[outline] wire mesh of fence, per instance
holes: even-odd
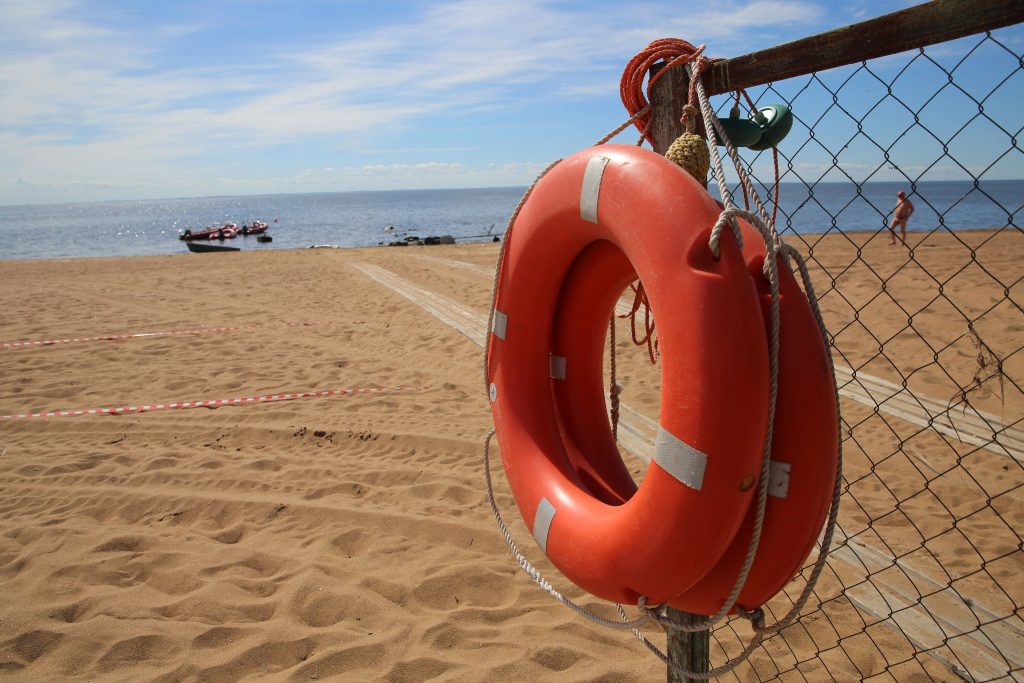
[[[793,109],[794,127],[779,149],[778,229],[807,258],[830,332],[842,402],[845,469],[839,534],[826,569],[800,621],[766,641],[733,675],[736,680],[1024,680],[1024,267],[1024,234],[1019,223],[1024,183],[1024,151],[1021,147],[1024,67],[1019,29],[1001,30],[747,89],[758,106],[781,101]],[[737,654],[750,635],[736,619],[712,632],[711,665]],[[773,191],[775,172],[771,151],[742,153],[765,194]],[[765,608],[771,618],[783,616],[793,604],[815,557],[812,553],[802,574]],[[899,225],[892,230],[899,190],[914,204],[904,243]],[[712,98],[724,118],[735,103],[731,95]]]

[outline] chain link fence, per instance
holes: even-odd
[[[795,115],[793,129],[778,150],[778,228],[807,258],[831,335],[843,411],[844,475],[839,534],[827,567],[800,621],[768,640],[731,677],[736,680],[1024,680],[1024,280],[1024,235],[1019,224],[1024,187],[1022,136],[1024,77],[1021,32],[1014,27],[747,89],[755,104],[786,103]],[[711,633],[712,666],[738,653],[750,636],[739,619]],[[740,150],[765,195],[772,195],[777,173],[771,151]],[[765,610],[776,618],[786,614],[803,586],[814,555],[803,571]],[[904,244],[890,228],[898,189],[915,205]],[[735,103],[731,95],[712,98],[724,118]]]

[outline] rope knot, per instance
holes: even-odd
[[[651,605],[647,605],[647,596],[641,595],[638,599],[637,604],[637,608],[644,612],[649,617],[662,624],[668,618],[667,611],[668,603],[662,603]]]
[[[760,632],[764,630],[764,617],[765,617],[763,609],[759,607],[749,612],[737,604],[735,607],[737,612],[741,617],[746,619],[750,622],[752,627],[755,632]]]
[[[659,603],[651,605],[647,604],[648,596],[640,595],[637,601],[637,607],[640,609],[651,612],[661,611],[666,607],[665,603]]]
[[[696,133],[696,120],[699,115],[699,111],[693,104],[687,103],[683,108],[683,112],[680,121],[684,126],[687,133]]]

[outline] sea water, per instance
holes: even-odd
[[[450,235],[461,241],[489,239],[502,232],[525,188],[507,188],[323,193],[140,200],[41,205],[0,206],[0,259],[26,259],[176,254],[187,250],[178,237],[181,232],[232,221],[240,226],[258,219],[270,224],[271,243],[258,243],[254,237],[238,237],[224,243],[246,249],[289,249],[328,244],[346,247],[379,245],[413,236]],[[884,232],[900,189],[907,191],[916,208],[908,229],[912,231],[1019,228],[1024,180],[969,182],[921,182],[911,195],[909,184],[879,182],[862,184],[819,183],[812,188],[800,183],[782,183],[778,220],[780,230],[815,234],[834,230]]]

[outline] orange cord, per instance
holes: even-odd
[[[634,300],[630,311],[617,317],[624,319],[629,317],[630,321],[632,342],[637,346],[647,345],[649,356],[652,364],[656,364],[659,352],[658,345],[658,340],[654,337],[655,325],[647,298],[642,284],[639,280],[635,283],[629,285],[634,294]],[[642,338],[638,338],[636,327],[636,315],[642,305],[645,313],[644,327],[645,333]]]
[[[772,191],[773,198],[772,223],[776,224],[777,213],[779,204],[780,190],[780,178],[778,160],[778,148],[773,146],[774,184]],[[741,96],[746,99],[751,112],[755,112],[759,110],[744,88],[736,91],[736,101],[737,107]],[[749,210],[749,202],[744,188],[744,199],[747,210]]]
[[[667,38],[654,41],[630,60],[624,69],[620,82],[620,96],[637,129],[642,133],[641,141],[645,139],[653,145],[653,137],[650,131],[651,114],[649,100],[654,85],[669,69],[692,62],[696,63],[697,77],[708,61],[702,56],[704,46],[695,46],[681,39]],[[636,346],[646,345],[651,362],[656,364],[658,356],[658,342],[654,335],[655,325],[643,285],[639,281],[630,287],[635,294],[631,312],[618,317],[630,319],[632,341]],[[636,315],[642,305],[644,309],[644,335],[638,338]],[[664,61],[664,66],[654,77],[649,77],[650,70],[658,61]],[[692,78],[688,96],[691,103],[696,100],[695,84]],[[644,80],[648,81],[645,89]]]
[[[634,124],[648,142],[653,142],[649,129],[651,117],[650,111],[636,116],[649,105],[650,94],[656,81],[671,68],[691,62],[703,60],[704,45],[697,47],[684,40],[672,38],[664,38],[652,42],[629,61],[624,70],[620,82],[620,95],[623,103],[631,117],[635,117]],[[645,91],[643,84],[654,64],[664,60],[665,67],[649,80]]]
[[[710,62],[703,56],[704,46],[695,46],[685,40],[673,38],[664,38],[652,42],[627,63],[620,81],[620,97],[635,126],[642,134],[641,142],[645,139],[653,145],[653,137],[650,131],[651,114],[649,101],[654,84],[671,68],[693,62],[695,67],[694,77],[690,79],[688,98],[691,104],[696,104],[696,81]],[[630,319],[632,340],[635,345],[646,345],[652,363],[656,363],[658,355],[658,342],[654,335],[655,325],[642,283],[638,281],[635,285],[630,285],[635,295],[631,312],[618,317]],[[780,183],[777,148],[773,148],[773,155],[775,175],[773,191],[774,195],[772,217],[773,224],[776,218],[779,201]],[[636,325],[636,315],[642,305],[645,312],[644,335],[638,339]],[[756,111],[756,105],[744,89],[738,89],[735,94],[737,107],[741,96],[745,98],[751,110]],[[665,62],[664,67],[652,77],[648,77],[652,67],[659,61]],[[749,198],[744,187],[743,195],[745,204],[749,211]],[[648,84],[644,89],[645,78]]]
[[[773,146],[774,178],[774,194],[772,216],[772,224],[775,225],[779,203],[781,185],[780,180],[778,157],[778,148]]]

